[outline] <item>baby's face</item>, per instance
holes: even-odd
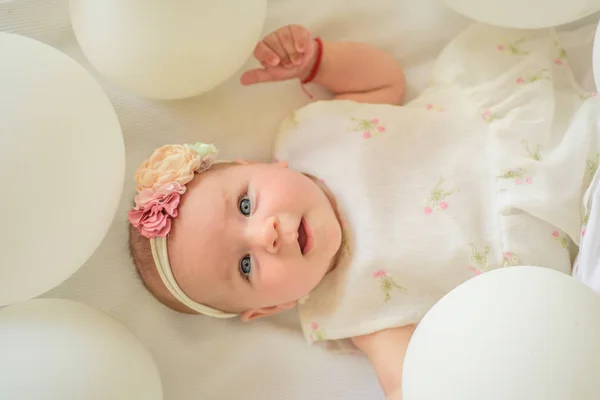
[[[281,164],[217,164],[210,170],[195,177],[184,196],[168,242],[170,260],[174,275],[183,291],[194,300],[229,312],[240,312],[250,310],[263,310],[258,314],[268,314],[285,304],[289,305],[310,292],[319,283],[330,268],[341,244],[341,228],[332,200],[317,183],[310,178]]]

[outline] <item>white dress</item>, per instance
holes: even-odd
[[[323,279],[298,310],[308,342],[342,339],[418,322],[439,299],[462,282],[489,270],[518,264],[543,266],[570,273],[584,218],[583,195],[592,178],[599,159],[599,136],[588,129],[572,129],[595,101],[575,84],[565,53],[552,30],[522,31],[475,25],[449,44],[439,57],[430,89],[405,106],[361,104],[349,101],[318,101],[299,110],[284,124],[276,150],[276,157],[289,163],[291,167],[322,179],[336,196],[344,221],[343,253],[339,265]]]

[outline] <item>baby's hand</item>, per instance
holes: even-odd
[[[256,45],[253,55],[264,67],[247,71],[241,76],[241,84],[248,85],[263,82],[280,81],[298,78],[302,79],[308,75],[314,63],[316,54],[316,46],[309,31],[300,25],[291,25],[280,28],[268,35]]]

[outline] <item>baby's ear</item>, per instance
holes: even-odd
[[[245,322],[251,321],[258,318],[274,315],[280,312],[294,308],[296,305],[296,300],[291,302],[285,303],[279,305],[257,309],[253,309],[245,311],[240,315],[240,319]]]

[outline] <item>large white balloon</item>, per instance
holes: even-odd
[[[14,34],[0,33],[0,167],[2,226],[0,233],[0,306],[37,296],[59,284],[84,264],[103,239],[111,223],[122,192],[125,159],[123,139],[117,117],[108,98],[91,75],[72,59],[45,44]]]
[[[535,267],[508,267],[483,274],[466,282],[441,299],[423,319],[417,328],[407,350],[403,375],[403,400],[468,400],[472,399],[499,400],[564,400],[568,399],[587,400],[599,399],[600,390],[600,295],[571,276],[545,268]]]
[[[530,29],[551,27],[571,22],[591,14],[596,11],[600,10],[600,2],[596,0],[443,0],[444,4],[459,13],[478,21],[494,25],[512,28]]]
[[[600,92],[600,22],[596,29],[593,48],[593,75],[596,88],[596,92]]]
[[[250,55],[262,32],[266,14],[266,0],[179,0],[175,1],[155,0],[70,0],[71,20],[77,39],[87,58],[101,74],[122,88],[146,97],[158,99],[177,99],[191,97],[214,88],[232,76],[244,63]]]
[[[40,399],[51,400],[162,400],[162,387],[159,373],[151,355],[137,338],[122,325],[104,313],[82,304],[66,300],[50,299],[36,299],[0,309],[0,399],[28,400]]]

